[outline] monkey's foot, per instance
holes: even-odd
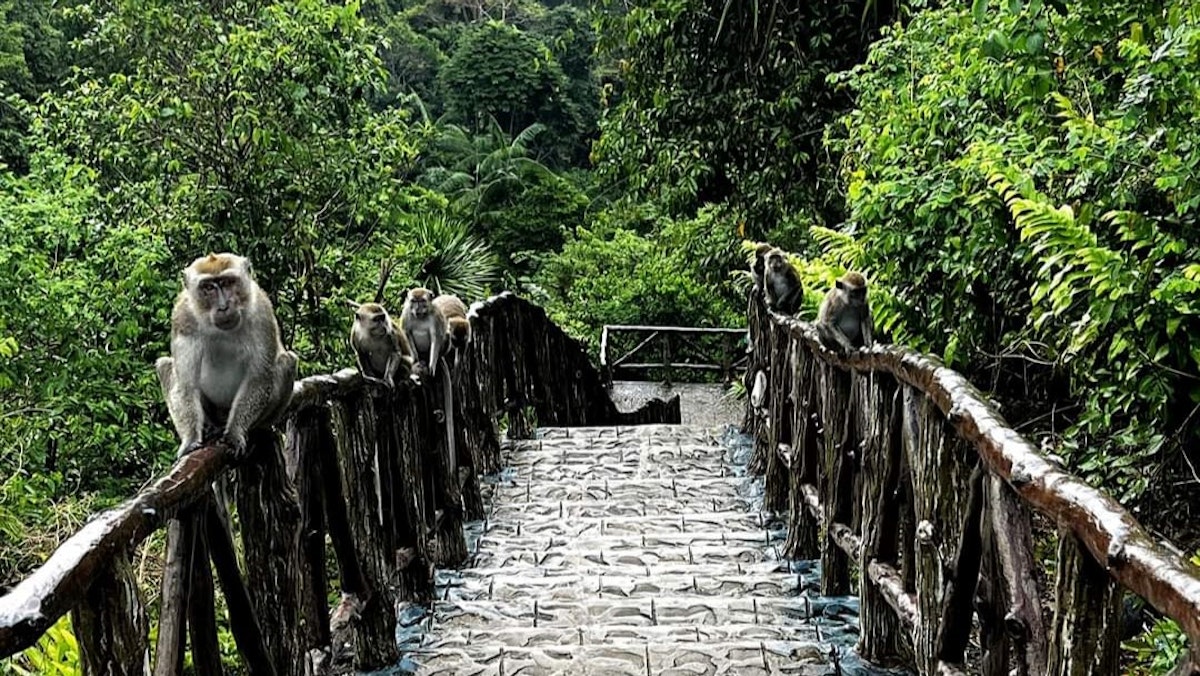
[[[206,445],[204,441],[196,441],[189,444],[187,443],[180,446],[177,457],[181,457],[192,453]]]

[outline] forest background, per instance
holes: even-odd
[[[594,353],[604,323],[736,326],[744,324],[746,241],[767,240],[795,253],[812,317],[822,289],[847,267],[866,271],[884,338],[933,352],[990,392],[1011,422],[1079,473],[1133,507],[1143,521],[1192,552],[1200,546],[1197,412],[1200,408],[1200,229],[1200,6],[1188,0],[819,1],[749,0],[369,0],[341,3],[318,0],[0,0],[0,593],[33,568],[90,513],[124,498],[169,464],[175,442],[150,364],[167,351],[168,315],[183,264],[213,249],[250,256],[306,376],[349,364],[343,299],[371,296],[381,258],[398,261],[387,302],[397,306],[407,284],[423,284],[475,300],[505,288],[530,296]],[[1134,672],[1162,670],[1182,641],[1167,622],[1130,643]],[[70,634],[58,627],[35,655],[0,669],[25,670],[38,658],[70,672]]]

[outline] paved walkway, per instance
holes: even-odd
[[[746,445],[725,444],[708,428],[683,426],[542,429],[539,439],[519,442],[507,457],[507,470],[488,485],[491,516],[477,527],[472,567],[439,573],[442,597],[430,613],[410,608],[400,632],[405,670],[423,674],[582,675],[831,674],[833,657],[854,643],[854,600],[818,598],[815,562],[790,564],[778,554],[785,534],[783,523],[759,512],[760,479],[743,476]]]

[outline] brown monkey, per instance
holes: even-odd
[[[467,318],[467,308],[463,301],[456,296],[447,294],[436,297],[433,301],[434,307],[441,312],[446,319],[450,336],[450,344],[457,350],[463,350],[470,337],[470,324]]]
[[[279,327],[269,297],[254,281],[250,261],[240,256],[221,252],[197,259],[184,270],[184,288],[177,297],[172,316],[170,357],[160,357],[155,366],[173,423],[181,439],[180,456],[199,448],[208,433],[219,431],[236,452],[244,450],[247,434],[251,429],[270,426],[289,404],[297,370],[297,356],[282,346]]]
[[[765,267],[764,286],[767,306],[775,311],[790,315],[794,314],[800,309],[803,298],[802,286],[797,274],[782,250],[777,248],[773,248],[765,255]]]
[[[414,351],[419,369],[428,371],[431,376],[436,375],[437,363],[440,357],[444,353],[449,338],[447,321],[441,312],[433,304],[433,293],[424,287],[409,289],[402,311],[401,324]]]
[[[350,331],[350,343],[355,352],[360,370],[365,380],[380,382],[393,389],[397,378],[406,379],[411,374],[414,360],[411,346],[404,331],[396,325],[382,305],[374,302],[361,304],[350,302],[355,311],[355,320]]]
[[[760,294],[764,292],[765,262],[765,258],[767,254],[772,248],[771,244],[760,243],[755,246],[755,258],[752,269],[755,290]]]
[[[846,352],[859,347],[870,347],[873,343],[873,323],[867,297],[867,284],[865,278],[859,272],[848,272],[836,281],[834,288],[830,289],[819,308],[816,328],[823,343],[831,349],[842,352]]]

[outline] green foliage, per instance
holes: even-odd
[[[439,75],[447,114],[451,119],[475,131],[485,130],[493,119],[504,132],[512,136],[538,122],[551,130],[551,142],[542,150],[558,163],[569,163],[581,152],[583,135],[588,131],[577,105],[568,95],[568,82],[554,54],[538,39],[510,25],[492,21],[478,26],[460,39],[453,53]]]
[[[1073,4],[1056,11],[1040,3],[1015,3],[994,12],[951,7],[918,13],[907,26],[890,28],[864,65],[836,78],[857,92],[857,107],[830,136],[842,153],[851,221],[870,260],[878,261],[875,279],[892,288],[910,312],[902,323],[929,346],[944,349],[976,372],[986,369],[1046,398],[1069,396],[1080,404],[1079,412],[1053,422],[1062,432],[1062,451],[1088,476],[1127,500],[1140,496],[1171,466],[1181,469],[1180,454],[1197,436],[1189,412],[1200,399],[1197,379],[1200,351],[1183,339],[1197,330],[1200,246],[1194,219],[1200,195],[1195,176],[1196,65],[1188,46],[1200,41],[1200,10],[1186,2]]]
[[[0,664],[0,674],[12,674],[16,676],[83,676],[79,646],[71,627],[70,615],[63,617],[40,638],[37,644],[9,662]]]
[[[8,463],[30,464],[63,475],[70,490],[82,485],[90,490],[126,474],[145,472],[155,457],[155,450],[170,448],[170,433],[162,428],[163,410],[146,404],[158,397],[158,385],[149,364],[165,350],[165,333],[176,282],[165,272],[174,264],[164,241],[146,224],[107,223],[98,215],[100,197],[93,173],[53,152],[34,155],[32,173],[23,178],[0,174],[0,267],[8,272],[0,277],[0,333],[12,354],[0,361],[0,408],[13,417],[5,419],[6,445],[11,452],[0,463],[0,473],[14,469]]]
[[[329,357],[316,333],[330,329],[329,318],[318,311],[323,293],[320,279],[340,279],[324,258],[330,241],[360,237],[402,201],[402,172],[416,159],[418,139],[398,112],[373,113],[367,99],[382,88],[384,75],[368,30],[353,4],[334,5],[316,0],[269,3],[231,2],[218,14],[200,2],[119,3],[110,15],[98,18],[88,40],[130,53],[128,64],[110,76],[84,71],[66,95],[48,100],[43,128],[50,141],[65,146],[95,169],[115,218],[144,218],[157,223],[181,260],[213,250],[235,250],[253,259],[262,285],[275,296],[285,323],[301,333],[293,342],[315,350],[304,356],[320,363]]]
[[[1187,648],[1187,637],[1175,621],[1164,618],[1158,620],[1143,634],[1122,644],[1122,648],[1133,655],[1134,663],[1127,673],[1133,676],[1165,675],[1171,673]],[[1200,551],[1191,557],[1191,562],[1200,567]]]
[[[414,30],[402,15],[394,15],[382,25],[382,40],[380,55],[388,75],[386,88],[377,97],[377,105],[393,105],[405,94],[415,94],[424,102],[438,101],[437,74],[446,60],[446,56],[434,40]]]
[[[489,246],[471,232],[469,225],[444,213],[427,213],[411,216],[403,235],[393,247],[393,253],[413,266],[410,275],[416,284],[440,293],[455,294],[468,301],[481,299],[489,295],[499,278],[499,264]]]
[[[702,204],[727,202],[748,216],[747,233],[761,238],[782,215],[800,212],[820,214],[823,220],[835,219],[841,210],[820,144],[822,128],[849,100],[825,81],[826,75],[854,64],[861,57],[872,34],[873,15],[863,22],[869,2],[741,3],[728,0],[644,0],[621,12],[616,2],[606,3],[599,30],[601,52],[619,63],[620,87],[614,87],[601,123],[602,135],[594,150],[594,160],[603,177],[635,198],[655,201],[670,214],[689,214]],[[779,241],[786,246],[798,241]]]
[[[742,322],[742,309],[726,300],[699,277],[684,251],[670,249],[654,239],[624,228],[597,230],[580,228],[570,237],[561,255],[548,262],[538,277],[539,286],[549,295],[548,304],[551,317],[573,335],[585,342],[592,353],[596,353],[603,324],[656,324],[686,326],[736,326]]]

